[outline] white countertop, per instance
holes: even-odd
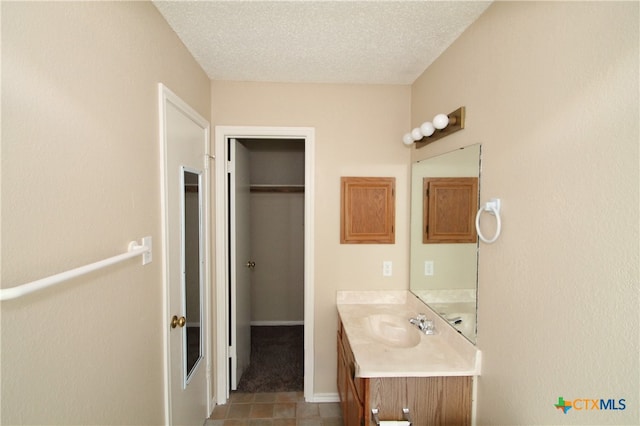
[[[422,377],[445,376],[480,376],[481,352],[472,344],[416,297],[408,291],[339,291],[337,295],[337,308],[355,358],[357,377]],[[372,335],[367,324],[369,315],[384,314],[409,318],[415,317],[419,313],[424,313],[433,321],[438,334],[426,335],[416,329],[421,338],[417,345],[406,348],[396,347],[383,343]]]

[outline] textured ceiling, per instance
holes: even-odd
[[[482,1],[250,1],[154,1],[155,5],[211,79],[243,81],[386,84],[411,84],[491,3]]]

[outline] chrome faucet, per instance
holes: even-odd
[[[433,321],[428,319],[425,314],[418,314],[415,319],[410,317],[409,322],[417,327],[419,330],[428,335],[435,334],[435,329]]]

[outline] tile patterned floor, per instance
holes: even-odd
[[[232,393],[227,404],[216,406],[212,415],[206,422],[204,426],[343,426],[340,407],[339,403],[305,403],[302,392],[280,392],[278,393]]]

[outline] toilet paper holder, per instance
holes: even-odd
[[[393,425],[411,426],[412,424],[409,408],[403,408],[402,411],[404,420],[400,421],[381,421],[379,418],[379,408],[371,408],[371,414],[372,420],[376,426]]]

